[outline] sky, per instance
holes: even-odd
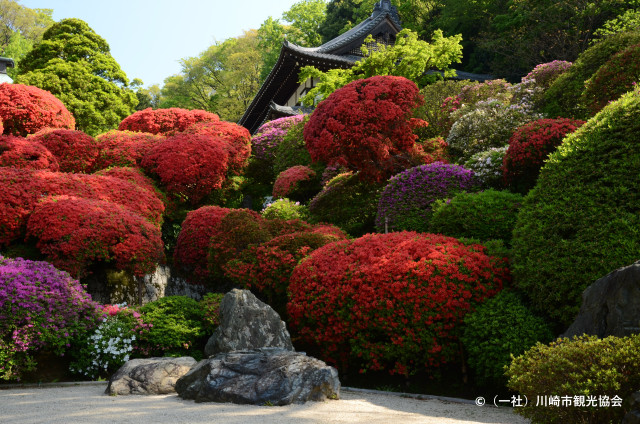
[[[258,28],[267,17],[280,18],[297,0],[112,0],[18,0],[20,4],[29,8],[53,9],[53,17],[55,21],[67,18],[77,18],[84,21],[110,45],[112,55],[130,79],[140,78],[147,87],[154,84],[162,86],[165,78],[180,72],[179,59],[196,56],[214,43],[242,35],[244,31]]]

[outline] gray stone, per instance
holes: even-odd
[[[189,357],[182,357],[176,358],[164,357],[160,358],[134,359],[127,362],[111,377],[105,393],[112,395],[150,395],[174,393],[176,381],[185,374],[196,364],[196,359]]]
[[[629,400],[624,403],[628,403],[630,411],[625,414],[623,419],[622,424],[640,424],[640,392],[636,392],[631,395]]]
[[[337,399],[339,395],[340,385],[336,369],[326,365],[323,361],[307,356],[303,353],[290,351],[278,348],[263,348],[252,350],[221,353],[214,357],[201,361],[176,382],[176,390],[179,396],[185,399],[192,399],[198,402],[230,402],[239,404],[272,405],[284,405],[329,399]]]
[[[599,337],[615,336],[622,337],[640,333],[640,260],[632,265],[618,269],[599,279],[590,286],[583,292],[581,309],[576,319],[562,336],[567,337],[584,334],[595,335]]]
[[[272,308],[258,299],[248,290],[233,289],[225,295],[219,307],[220,319],[220,324],[208,341],[205,347],[205,354],[209,357],[218,353],[272,347],[282,348],[288,350],[294,350],[286,325]]]

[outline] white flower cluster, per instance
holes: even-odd
[[[476,176],[481,180],[486,187],[501,188],[503,187],[503,174],[502,169],[503,159],[509,146],[502,146],[504,147],[493,148],[474,154],[464,165],[464,167],[474,171]]]

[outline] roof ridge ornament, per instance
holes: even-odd
[[[396,6],[393,5],[390,0],[381,0],[375,4],[374,9],[371,15],[371,19],[372,18],[382,13],[388,13],[391,17],[395,21],[400,24],[401,23]]]

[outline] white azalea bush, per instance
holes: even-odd
[[[509,146],[502,147],[495,147],[472,155],[471,158],[464,163],[464,167],[473,171],[480,180],[485,188],[503,188],[503,172],[502,170],[503,160]]]
[[[140,335],[149,330],[150,325],[143,323],[140,314],[126,307],[126,303],[119,305],[106,305],[104,309],[104,316],[99,324],[93,331],[86,334],[84,338],[77,340],[74,356],[74,360],[71,364],[70,369],[72,373],[91,379],[107,378],[129,360],[131,356],[136,350],[136,335]]]

